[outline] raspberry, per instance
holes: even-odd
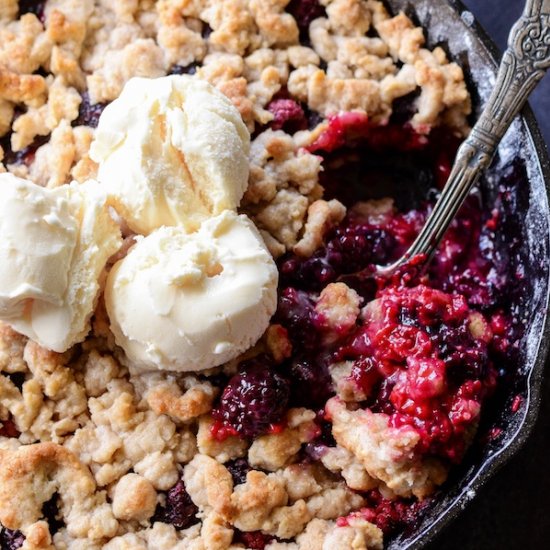
[[[93,104],[90,102],[90,98],[88,92],[84,92],[82,95],[82,100],[79,109],[79,114],[76,120],[72,122],[72,126],[79,126],[81,125],[96,128],[98,125],[100,117],[104,109],[107,105],[107,103],[99,103]]]
[[[367,357],[362,357],[354,362],[350,377],[366,396],[370,395],[377,384],[381,381],[382,377],[376,366],[376,362],[370,357],[366,356]]]
[[[0,548],[3,550],[15,550],[19,548],[24,544],[25,538],[23,534],[20,531],[7,529],[8,528],[2,528],[0,535]]]
[[[257,363],[247,365],[241,372],[231,378],[223,392],[218,406],[213,412],[214,418],[229,426],[241,436],[253,438],[269,431],[271,425],[278,423],[282,418],[288,403],[290,390],[288,381],[269,366]]]
[[[180,479],[168,492],[166,496],[166,502],[163,508],[159,507],[155,515],[155,520],[171,524],[178,530],[185,529],[197,523],[199,520],[196,516],[198,509],[191,499],[185,488],[184,482]]]
[[[274,118],[270,125],[273,130],[283,130],[290,134],[292,134],[300,130],[304,130],[308,128],[308,123],[303,109],[297,102],[291,99],[277,99],[270,102],[266,109],[273,114]]]

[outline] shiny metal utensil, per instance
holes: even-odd
[[[521,111],[529,96],[550,66],[550,0],[527,0],[523,14],[512,28],[508,42],[508,47],[503,56],[494,89],[477,122],[468,137],[459,148],[450,176],[431,214],[414,242],[402,257],[389,266],[376,266],[350,276],[362,276],[366,278],[376,276],[388,277],[407,264],[414,263],[417,269],[425,268],[433,256],[444,234],[481,174],[489,167],[500,142],[516,115]]]

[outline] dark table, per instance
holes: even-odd
[[[547,376],[539,419],[531,437],[520,453],[500,471],[484,488],[466,510],[428,549],[433,550],[550,550],[550,376]],[[508,33],[513,22],[522,10],[523,0],[463,0],[497,43],[501,50],[505,47]],[[536,92],[531,103],[546,139],[546,143],[550,145],[550,75],[547,75]]]

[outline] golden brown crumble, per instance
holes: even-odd
[[[368,474],[377,481],[383,494],[395,495],[408,497],[413,495],[422,498],[431,492],[435,486],[440,485],[446,477],[447,466],[436,459],[418,459],[413,451],[419,436],[416,431],[408,427],[396,428],[389,427],[387,414],[374,413],[367,409],[349,410],[344,402],[336,397],[327,402],[326,410],[332,422],[332,433],[339,446],[349,451],[361,463]]]

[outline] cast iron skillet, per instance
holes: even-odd
[[[499,149],[498,157],[481,186],[487,209],[494,198],[506,166],[512,162],[523,176],[518,193],[516,222],[502,228],[504,241],[511,243],[514,239],[522,241],[521,254],[527,267],[524,280],[520,287],[521,296],[511,296],[515,307],[520,308],[525,324],[525,333],[521,341],[517,371],[485,413],[479,435],[461,467],[454,471],[438,497],[411,532],[402,534],[390,542],[389,550],[416,550],[427,544],[450,522],[454,519],[475,496],[478,490],[499,468],[515,454],[527,439],[535,423],[539,407],[544,365],[549,347],[548,319],[550,259],[550,162],[545,145],[531,110],[526,108],[521,119],[515,121]],[[441,45],[464,68],[477,111],[481,102],[487,100],[496,72],[498,53],[494,45],[464,6],[457,0],[388,0],[391,10],[395,13],[402,9],[425,29],[430,46]],[[486,437],[493,427],[502,432],[491,440]]]

